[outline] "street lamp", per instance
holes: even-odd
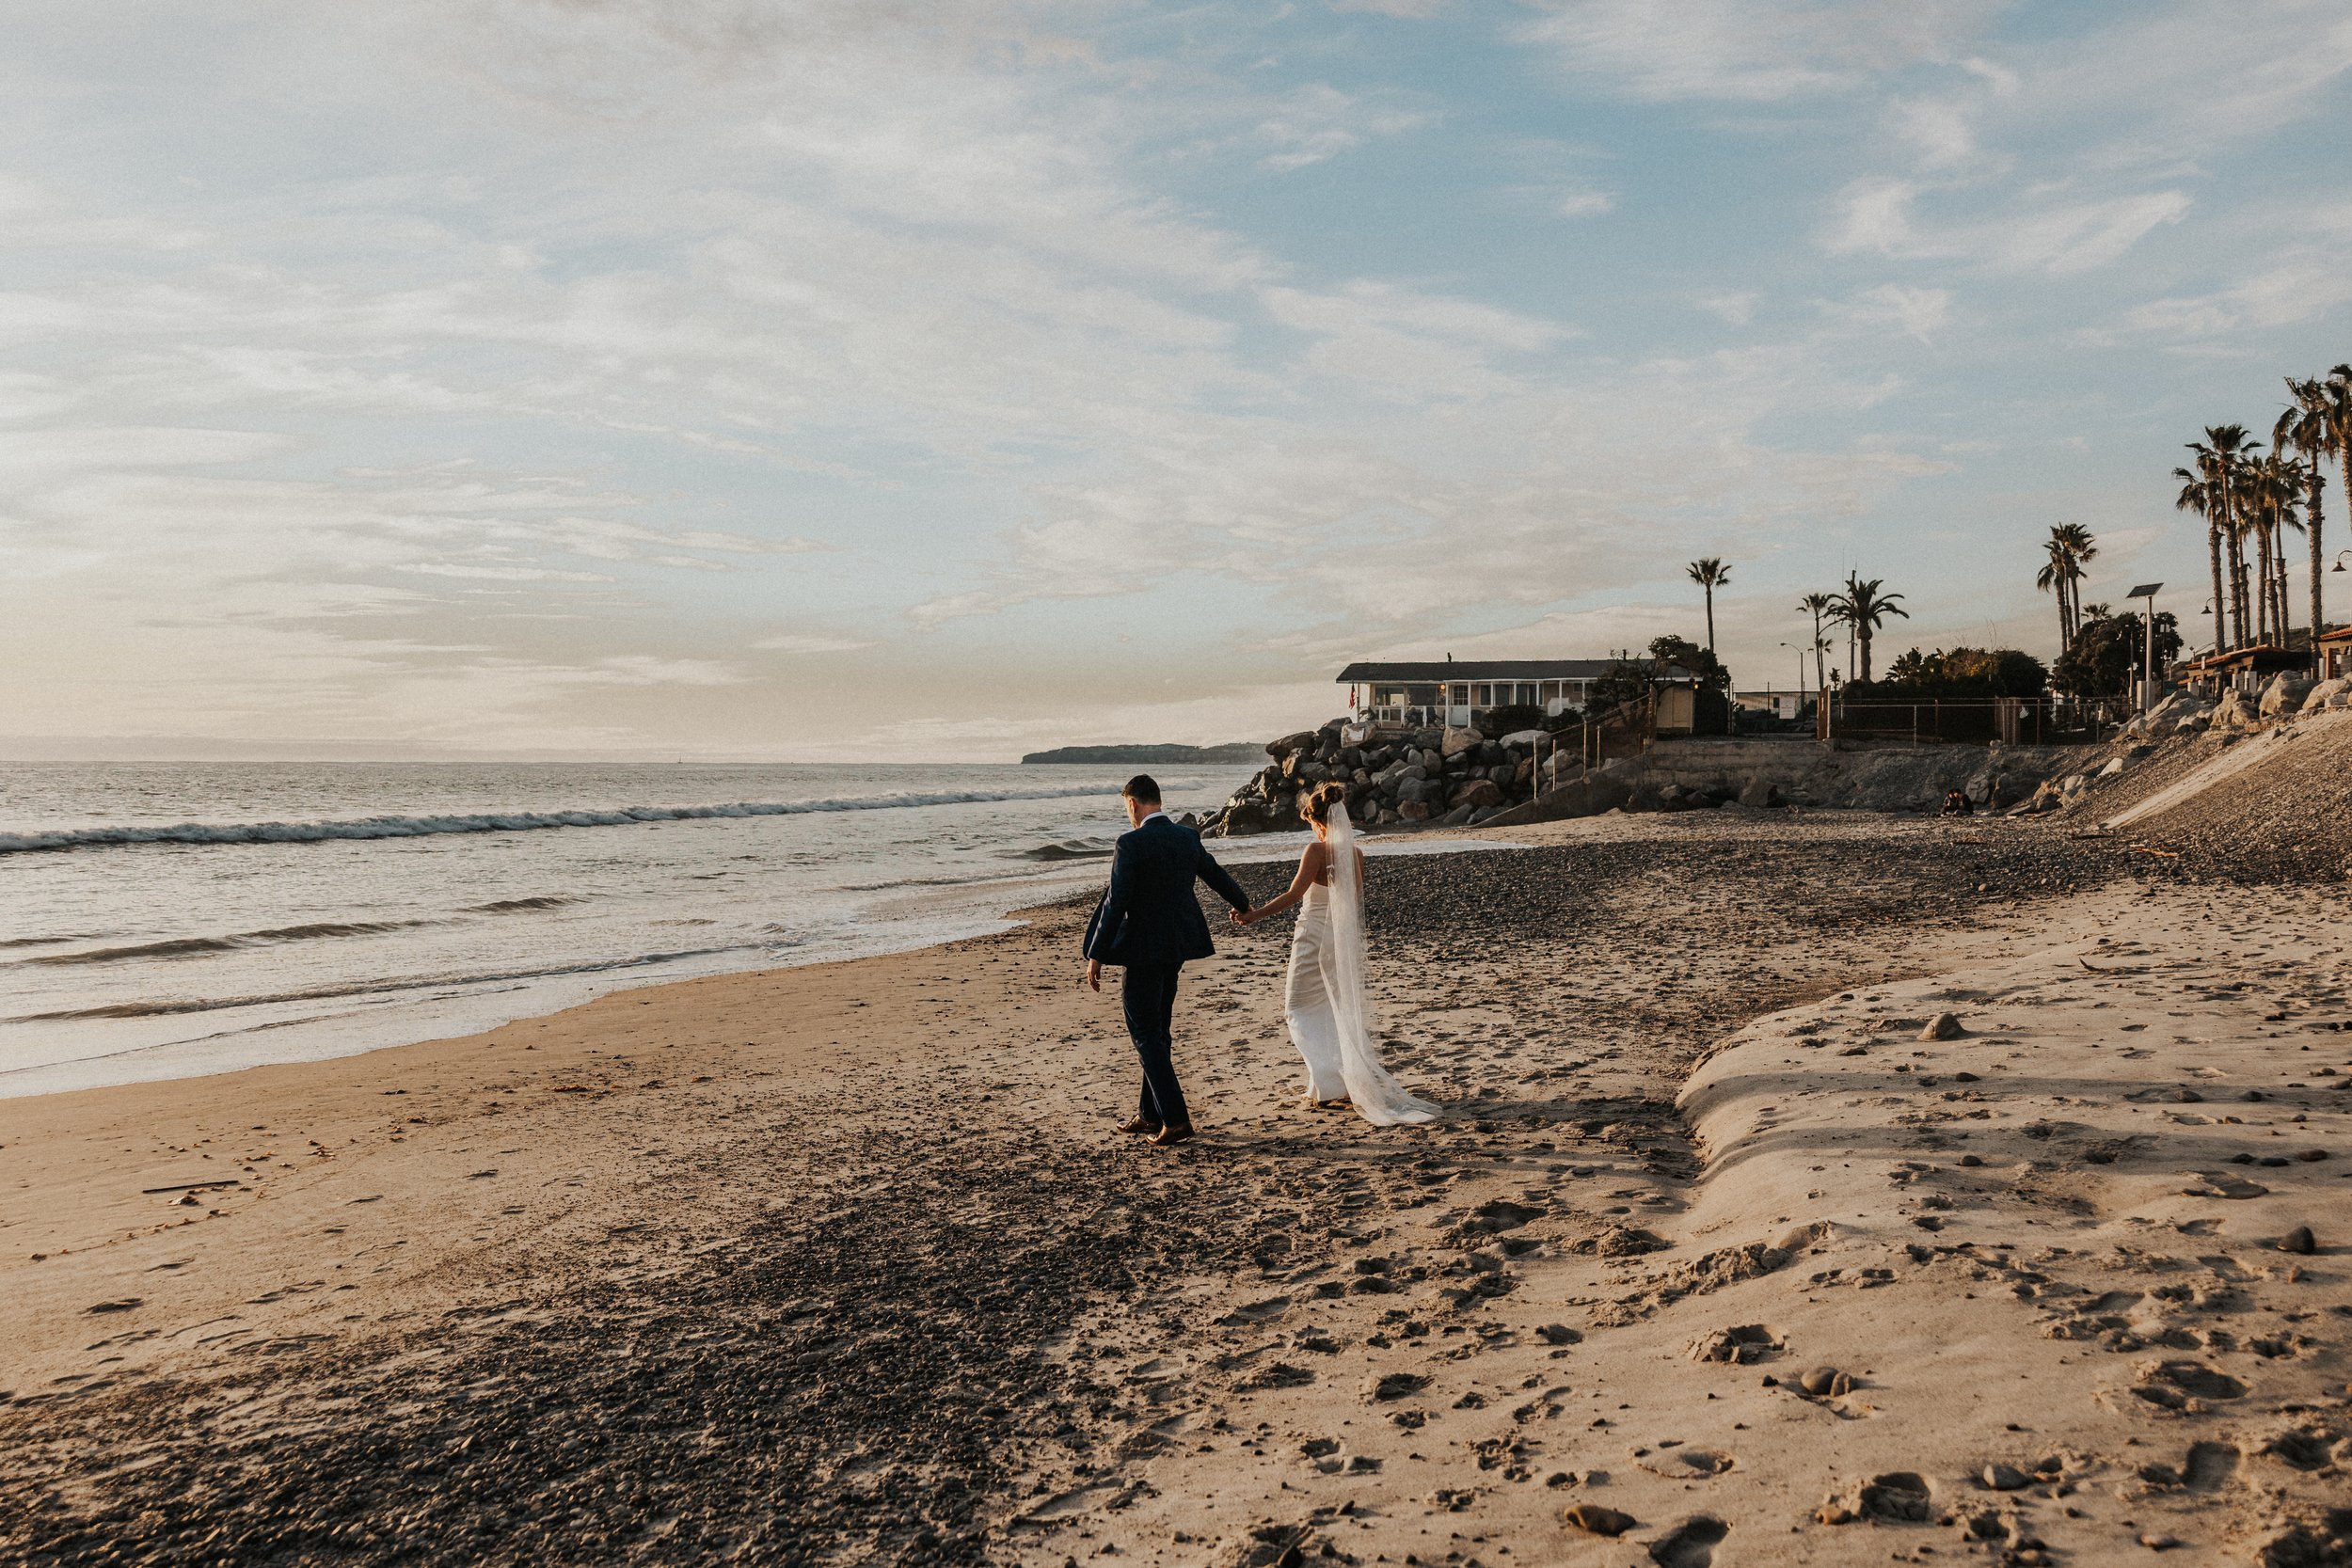
[[[1800,703],[1801,708],[1806,693],[1805,675],[1805,656],[1806,650],[1799,645],[1783,641],[1777,645],[1797,652],[1800,674]]]
[[[2346,570],[2344,563],[2345,559],[2352,556],[2352,550],[2345,550],[2339,553],[2333,565],[2330,569],[2332,573],[2341,574]]]
[[[2144,653],[2141,712],[2146,713],[2153,705],[2154,685],[2153,669],[2153,645],[2154,596],[2163,585],[2160,581],[2135,586],[2126,597],[2145,599],[2146,608],[2143,619]]]

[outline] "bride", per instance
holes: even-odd
[[[1316,835],[1303,853],[1294,883],[1279,898],[1232,917],[1235,925],[1249,926],[1298,905],[1285,997],[1286,1023],[1309,1070],[1308,1104],[1326,1107],[1351,1101],[1368,1121],[1382,1125],[1435,1120],[1439,1107],[1410,1095],[1382,1066],[1371,1041],[1361,898],[1363,857],[1346,810],[1344,785],[1331,782],[1301,797],[1299,810]]]

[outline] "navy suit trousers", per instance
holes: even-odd
[[[1143,1078],[1138,1115],[1145,1122],[1165,1126],[1189,1126],[1189,1116],[1172,1064],[1172,1016],[1182,964],[1130,964],[1124,967],[1121,996],[1125,1022],[1140,1061]]]

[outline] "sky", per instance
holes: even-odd
[[[2203,531],[2172,507],[2182,444],[2225,420],[2267,432],[2288,376],[2352,359],[2352,12],[2338,0],[1319,0],[1293,5],[1057,0],[369,0],[369,4],[13,0],[0,43],[0,752],[349,746],[416,753],[990,761],[1057,743],[1262,738],[1340,712],[1339,667],[1360,657],[1587,657],[1705,627],[1691,559],[1726,560],[1716,636],[1741,689],[1798,680],[1801,595],[1859,571],[1906,597],[1881,648],[1999,643],[2055,653],[2056,606],[2032,584],[2047,527],[2078,521],[2100,536],[2088,598],[2161,578],[2195,640]]]

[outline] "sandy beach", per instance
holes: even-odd
[[[8,1101],[0,1111],[1,1556],[27,1562],[1282,1562],[1723,1564],[1936,1560],[2344,1562],[2352,1322],[2352,937],[2336,885],[2240,879],[2051,824],[1725,811],[1521,828],[1501,848],[1380,861],[1367,895],[1390,1066],[1449,1111],[1435,1126],[1384,1130],[1303,1106],[1279,1006],[1288,921],[1232,936],[1185,976],[1178,1055],[1204,1135],[1167,1152],[1119,1135],[1135,1075],[1113,1000],[1079,987],[1080,899],[1042,908],[1013,932],[902,956],[642,989],[478,1036],[338,1060]]]

